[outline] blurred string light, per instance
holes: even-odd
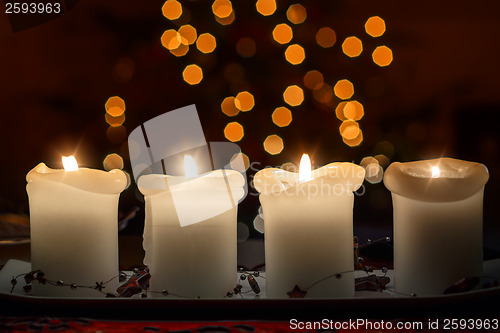
[[[221,109],[223,113],[230,117],[233,117],[237,115],[240,111],[235,105],[234,100],[235,102],[235,97],[229,96],[231,97],[227,97],[222,101],[221,105]]]
[[[234,104],[237,109],[241,111],[246,112],[252,110],[255,104],[254,97],[252,94],[247,91],[243,91],[243,92],[238,93],[234,100]]]
[[[305,7],[300,4],[292,4],[288,9],[286,13],[287,19],[291,22],[295,24],[300,24],[304,22],[306,20],[307,16],[307,12],[305,8]]]
[[[330,85],[326,84],[324,84],[319,87],[313,91],[313,98],[317,101],[326,105],[331,106],[331,102],[333,101],[334,94],[333,89]]]
[[[373,16],[368,19],[365,24],[365,29],[366,33],[372,37],[378,37],[382,36],[385,32],[386,30],[385,21],[381,18],[378,16]]]
[[[379,183],[382,181],[384,172],[382,167],[379,163],[379,161],[375,158],[370,156],[366,156],[368,157],[363,158],[360,164],[365,170],[365,178],[369,183],[374,184]]]
[[[125,140],[127,135],[126,130],[123,124],[125,121],[125,114],[126,106],[124,100],[118,96],[112,96],[106,101],[105,106],[106,113],[105,114],[105,120],[109,127],[106,133],[109,141],[116,143],[120,143]]]
[[[205,53],[205,54],[210,53],[214,51],[217,45],[215,37],[212,34],[208,33],[202,33],[198,38],[196,42],[196,46],[200,52]]]
[[[364,106],[359,101],[351,99],[354,94],[354,84],[346,78],[338,81],[332,85],[326,84],[324,74],[318,68],[302,74],[304,86],[311,91],[315,101],[335,110],[335,114],[341,122],[339,129],[342,139],[348,146],[355,147],[363,141],[363,133],[358,123],[364,116]],[[217,47],[217,41],[214,35],[208,32],[200,34],[193,25],[189,24],[189,11],[181,5],[180,1],[166,0],[162,8],[163,15],[179,27],[177,31],[173,29],[166,30],[161,39],[162,45],[176,57],[182,57],[188,53],[191,45],[203,54],[211,54]],[[221,110],[227,117],[235,117],[241,112],[252,110],[255,105],[255,98],[250,92],[241,90],[250,88],[245,80],[245,69],[239,63],[230,63],[224,67],[222,72],[234,93],[241,91],[237,95],[224,98],[221,103]],[[211,7],[214,17],[219,24],[226,25],[231,24],[235,19],[235,9],[231,0],[212,0]],[[323,48],[332,48],[337,42],[337,35],[333,27],[323,26],[312,32],[316,44]],[[291,25],[277,21],[271,32],[272,40],[278,44],[285,45],[290,43],[295,36]],[[341,47],[342,53],[351,58],[359,57],[363,52],[363,43],[358,36],[344,37]],[[303,45],[296,43],[287,46],[284,52],[284,58],[291,65],[303,64],[306,58],[306,53]],[[298,3],[291,3],[286,10],[286,17],[291,24],[298,25],[304,23],[308,17],[305,5]],[[252,37],[241,37],[234,45],[238,54],[246,59],[255,56],[257,49],[257,42]],[[368,35],[375,38],[383,36],[386,31],[385,21],[380,16],[372,16],[365,21],[364,28]],[[387,45],[380,45],[371,52],[373,63],[381,67],[389,66],[393,60],[392,50]],[[304,93],[302,88],[297,85],[292,85],[284,88],[283,99],[288,106],[298,106],[304,102]],[[201,84],[205,75],[199,65],[192,64],[185,67],[182,73],[183,80],[190,85]],[[271,117],[274,124],[280,127],[287,127],[292,122],[292,112],[286,107],[276,107],[273,111]],[[255,5],[256,11],[263,16],[271,16],[277,12],[277,0],[256,0]],[[243,125],[233,121],[224,128],[225,137],[234,142],[241,140],[244,135]],[[271,154],[279,154],[283,149],[283,141],[277,134],[266,138],[265,150]],[[122,120],[120,115],[112,116],[108,114],[109,121],[119,127]],[[336,106],[335,96],[341,100]]]
[[[243,172],[247,171],[250,165],[250,160],[248,156],[244,153],[240,153],[238,154],[234,154],[230,161],[230,165],[232,169],[242,172]]]
[[[283,98],[285,102],[291,106],[297,106],[301,104],[304,100],[304,96],[303,89],[296,85],[291,85],[286,88],[283,94]]]
[[[333,89],[336,96],[339,98],[344,100],[352,97],[354,93],[354,88],[353,84],[347,79],[343,79],[338,81],[335,85]]]
[[[165,17],[170,20],[175,20],[179,18],[182,14],[183,13],[183,9],[181,3],[175,0],[167,0],[162,7],[162,12]]]
[[[181,37],[181,41],[185,41],[189,45],[191,45],[195,43],[198,36],[197,35],[197,30],[191,25],[187,24],[180,27],[178,31]]]
[[[103,161],[103,166],[106,171],[111,171],[109,170],[117,169],[122,170],[124,167],[124,163],[123,158],[119,155],[115,153],[111,153],[113,154],[108,154]]]
[[[288,108],[284,107],[278,107],[273,111],[272,116],[272,120],[274,124],[280,127],[285,127],[289,125],[292,121],[292,114],[290,110]]]
[[[285,51],[285,57],[288,62],[294,65],[297,65],[303,62],[305,58],[305,52],[303,47],[298,44],[291,44],[293,45],[289,45]]]
[[[360,133],[360,130],[359,125],[356,121],[350,120],[345,120],[347,121],[343,121],[339,128],[342,137],[348,140],[352,140],[356,138],[357,138]]]
[[[241,141],[241,140],[244,136],[244,129],[242,125],[240,123],[236,122],[229,122],[224,129],[224,135],[228,140],[232,142],[236,142]]]
[[[231,1],[227,0],[215,0],[212,5],[212,9],[213,13],[216,17],[222,18],[226,18],[230,16],[233,11],[232,5]]]
[[[346,138],[347,137],[342,137],[343,142],[350,147],[356,147],[360,145],[363,141],[363,134],[361,130],[360,129],[358,136],[352,139]]]
[[[184,81],[191,85],[195,85],[200,83],[202,81],[203,77],[203,73],[202,68],[195,64],[191,64],[187,66],[186,66],[182,74]]]
[[[222,18],[215,16],[216,21],[220,24],[226,26],[224,25],[229,25],[233,23],[235,19],[235,14],[233,10],[230,15],[228,17],[224,18]]]
[[[212,5],[212,11],[214,15],[217,22],[222,25],[227,25],[231,24],[234,20],[235,16],[231,1],[227,0],[215,0]]]
[[[276,155],[282,152],[284,148],[284,146],[283,139],[279,136],[275,134],[267,136],[263,143],[263,144],[265,151],[271,155]]]
[[[304,85],[311,90],[315,90],[319,89],[323,86],[324,82],[324,79],[323,74],[316,70],[311,70],[306,73],[303,80],[304,81]]]
[[[362,43],[360,39],[354,36],[350,36],[352,37],[347,37],[344,41],[342,45],[342,49],[345,55],[352,58],[352,57],[356,57],[360,55],[363,51],[363,47]]]
[[[362,119],[364,115],[364,109],[363,105],[359,102],[355,100],[353,100],[346,103],[343,108],[343,116],[347,119],[357,121]]]
[[[324,48],[329,48],[333,46],[335,44],[336,40],[336,34],[334,30],[328,27],[324,27],[324,28],[319,29],[315,36],[317,44]]]
[[[373,51],[372,56],[374,63],[381,67],[385,67],[391,64],[393,60],[393,56],[392,51],[388,46],[382,45],[383,46],[379,46]]]
[[[277,8],[276,1],[274,0],[258,0],[256,3],[256,9],[261,15],[265,16],[269,16],[275,13],[275,12]]]
[[[276,25],[272,33],[273,39],[280,44],[286,44],[290,42],[292,40],[293,36],[293,32],[291,28],[288,24],[284,23],[283,23]]]
[[[106,101],[105,106],[106,113],[110,115],[111,116],[116,117],[120,116],[124,113],[126,108],[125,101],[121,98],[118,96],[115,96],[111,97]]]

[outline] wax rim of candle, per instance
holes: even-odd
[[[384,180],[384,185],[392,192],[411,199],[428,202],[448,202],[464,200],[482,190],[489,178],[489,174],[486,166],[480,163],[465,161],[446,157],[436,159],[408,162],[403,163],[397,162],[392,163],[385,171]],[[438,166],[440,171],[439,177],[432,178],[432,167]]]
[[[227,169],[210,171],[194,178],[182,176],[174,176],[158,174],[154,174],[144,175],[139,178],[137,184],[142,194],[147,195],[153,195],[168,191],[181,191],[187,187],[191,186],[195,187],[201,181],[213,191],[227,191],[227,185],[225,181],[222,181],[225,177],[231,189],[231,191],[236,193],[238,189],[242,189],[245,184],[245,178],[240,172],[233,170]],[[244,193],[243,189],[241,192]]]
[[[28,184],[41,181],[54,182],[60,183],[84,191],[103,194],[119,194],[125,189],[128,184],[128,178],[124,171],[116,169],[107,171],[85,168],[80,168],[76,171],[66,171],[63,169],[53,169],[48,167],[43,163],[39,163],[36,167],[29,171],[26,176],[26,180]]]
[[[307,187],[314,186],[318,186],[318,189],[325,185],[338,186],[336,185],[344,186],[342,194],[351,194],[361,186],[364,180],[365,174],[365,169],[355,164],[347,162],[334,162],[312,171],[312,180],[299,183],[299,173],[292,172],[277,168],[266,168],[256,173],[254,180],[254,186],[258,192],[264,195],[278,195],[281,193],[289,193],[291,189],[297,187],[298,192],[302,192],[302,188],[307,191]],[[323,192],[319,191],[318,195]]]

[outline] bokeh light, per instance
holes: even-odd
[[[243,91],[243,92],[238,93],[236,97],[235,96],[234,105],[235,105],[237,109],[244,112],[249,111],[253,108],[255,104],[254,97],[251,93],[247,91]]]
[[[359,102],[354,100],[352,101],[347,102],[343,108],[343,115],[348,119],[357,121],[361,119],[364,115],[364,108],[362,104]]]
[[[119,126],[115,127],[111,126],[106,130],[106,135],[109,141],[113,143],[118,143],[116,144],[123,142],[127,137],[127,132],[125,127],[123,126]]]
[[[199,51],[206,54],[206,53],[210,53],[214,51],[216,47],[216,40],[214,36],[209,33],[202,33],[198,38],[196,42],[196,45]]]
[[[105,109],[108,114],[113,117],[118,117],[122,115],[125,111],[126,107],[125,102],[123,99],[118,96],[112,96],[106,101],[105,105]]]
[[[185,38],[185,40],[189,46],[190,45],[194,44],[197,38],[197,33],[196,29],[192,26],[188,24],[189,25],[184,25],[179,28],[178,32],[181,36],[184,39],[180,41],[182,42]]]
[[[264,219],[259,215],[257,215],[254,220],[253,223],[254,229],[260,233],[264,233]]]
[[[383,46],[379,46],[373,51],[372,56],[374,63],[381,67],[385,67],[391,64],[393,60],[393,57],[392,50],[388,47],[384,45]]]
[[[230,165],[232,169],[240,172],[244,172],[247,171],[250,165],[250,160],[248,156],[244,153],[240,153],[238,154],[234,154],[230,161]]]
[[[111,171],[109,170],[117,169],[122,170],[124,167],[124,163],[123,158],[119,155],[115,153],[111,153],[113,154],[108,154],[105,158],[103,162],[103,166],[106,171]]]
[[[169,29],[164,32],[161,37],[161,43],[165,48],[169,50],[176,49],[181,43],[180,34],[176,31],[173,29]]]
[[[264,141],[263,145],[266,152],[272,155],[276,155],[282,152],[284,148],[284,144],[282,139],[280,136],[273,134],[274,135],[269,135]]]
[[[112,127],[118,127],[122,125],[125,121],[125,115],[123,112],[120,116],[116,117],[111,116],[109,113],[106,113],[105,116],[106,123]]]
[[[323,84],[319,89],[315,89],[313,92],[313,98],[317,101],[321,103],[326,104],[328,105],[333,99],[334,95],[333,90],[331,86],[327,84]]]
[[[256,44],[254,40],[252,38],[248,37],[243,37],[238,41],[236,45],[236,49],[239,55],[246,58],[251,57],[256,53]]]
[[[286,44],[290,42],[293,37],[293,32],[291,28],[288,24],[284,23],[283,23],[276,25],[272,33],[273,39],[277,42],[281,44]]]
[[[393,144],[391,142],[387,141],[379,141],[375,146],[375,150],[374,148],[375,153],[379,154],[383,154],[389,158],[389,159],[392,158],[395,152],[395,148]]]
[[[307,13],[306,8],[299,4],[292,4],[288,9],[286,13],[287,17],[289,21],[295,24],[299,24],[303,23],[306,19],[307,17]]]
[[[163,4],[162,8],[162,12],[163,16],[170,20],[175,20],[177,19],[182,15],[183,11],[181,3],[175,0],[168,0]]]
[[[362,52],[363,50],[363,46],[361,40],[354,36],[352,36],[345,39],[342,45],[342,49],[345,55],[349,56],[350,57],[355,57],[359,56]]]
[[[375,163],[373,164],[378,164],[378,160],[371,156],[365,156],[361,161],[359,165],[364,168],[365,168],[370,164]]]
[[[223,25],[230,25],[235,19],[235,14],[233,10],[230,15],[228,17],[222,18],[215,16],[216,21],[220,24]]]
[[[189,45],[188,47],[187,42],[186,40],[186,44],[180,44],[177,48],[169,50],[174,56],[179,57],[183,56],[187,54],[189,50]]]
[[[184,81],[191,85],[195,85],[199,83],[200,83],[203,78],[203,72],[201,68],[199,66],[195,64],[191,64],[191,65],[186,66],[182,74]]]
[[[344,114],[344,110],[345,104],[346,106],[348,102],[344,101],[338,104],[335,110],[336,117],[340,120],[342,121],[347,120],[347,119]]]
[[[347,120],[343,122],[342,123],[339,128],[339,131],[342,137],[348,140],[351,140],[356,138],[359,134],[361,130],[360,131],[359,124],[356,122],[351,120]]]
[[[305,52],[303,47],[297,44],[293,44],[289,46],[288,46],[285,52],[285,57],[288,62],[294,65],[295,65],[299,64],[303,62],[305,58]]]
[[[291,112],[288,108],[284,107],[277,107],[272,114],[272,120],[274,124],[280,127],[285,127],[289,125],[291,123],[292,119],[292,114]]]
[[[358,135],[356,138],[352,139],[347,139],[344,137],[342,137],[343,142],[350,147],[356,147],[360,145],[363,141],[363,134],[361,130],[360,130]]]
[[[368,19],[365,24],[365,30],[367,34],[373,37],[379,37],[383,35],[385,33],[386,29],[385,21],[381,18],[378,16],[373,16]]]
[[[373,157],[378,161],[379,165],[385,168],[390,165],[390,160],[386,155],[382,154],[379,154]]]
[[[231,96],[230,97],[226,97],[222,102],[221,104],[221,108],[222,112],[228,116],[232,117],[236,116],[239,112],[240,110],[237,109],[234,102],[235,98]]]
[[[273,14],[276,10],[277,9],[276,2],[275,0],[258,0],[256,3],[256,8],[259,13],[264,16],[269,16]]]
[[[244,130],[242,125],[237,122],[229,122],[224,129],[224,135],[229,141],[233,142],[237,142],[241,140],[244,136]]]
[[[343,79],[338,81],[335,85],[333,89],[336,96],[339,98],[344,100],[352,97],[354,93],[354,88],[353,84],[347,79]]]
[[[227,0],[215,0],[212,5],[212,11],[215,16],[221,18],[226,18],[230,16],[233,10],[231,1]]]
[[[301,104],[304,100],[304,96],[303,89],[296,85],[293,85],[286,88],[283,94],[283,98],[286,103],[292,106],[297,106]]]
[[[365,178],[369,183],[374,184],[379,183],[382,181],[384,172],[382,166],[381,166],[377,163],[371,163],[366,166],[365,171]]]
[[[324,48],[329,48],[333,46],[335,44],[336,40],[336,34],[334,30],[328,27],[324,27],[320,29],[319,29],[317,33],[316,34],[316,40],[317,44]]]
[[[308,88],[312,90],[314,90],[318,89],[322,87],[324,83],[324,78],[322,74],[319,71],[315,70],[311,70],[305,74],[303,81],[304,81],[304,85]]]

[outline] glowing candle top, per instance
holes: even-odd
[[[29,171],[26,177],[27,183],[40,181],[55,182],[79,189],[84,191],[105,194],[118,194],[124,190],[128,183],[128,179],[125,173],[121,170],[115,169],[108,172],[100,170],[85,168],[79,168],[76,160],[73,155],[69,157],[62,157],[64,169],[52,169],[48,167],[43,163],[39,163],[36,167]]]
[[[266,168],[260,171],[255,175],[253,183],[257,191],[265,195],[278,195],[281,193],[308,193],[307,196],[310,197],[309,190],[314,191],[318,190],[318,193],[333,195],[350,194],[355,191],[362,185],[366,171],[361,167],[352,163],[342,162],[337,162],[331,163],[317,169],[311,170],[311,163],[308,155],[304,154],[300,163],[299,173],[291,172],[278,168]],[[328,188],[332,191],[327,192]]]
[[[430,202],[446,202],[462,200],[468,198],[482,189],[488,180],[489,176],[488,170],[483,164],[455,159],[449,158],[437,158],[439,159],[426,160],[402,163],[396,162],[391,164],[387,169],[384,176],[384,184],[390,191],[399,195],[416,200]]]

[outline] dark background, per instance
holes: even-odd
[[[104,104],[109,97],[117,95],[125,100],[127,108],[124,126],[128,133],[145,121],[163,113],[193,103],[197,105],[207,141],[225,141],[223,130],[227,122],[238,121],[245,127],[245,137],[238,143],[251,162],[259,162],[261,167],[299,161],[303,152],[309,152],[316,167],[334,161],[352,161],[358,164],[363,157],[384,154],[392,161],[406,161],[446,156],[484,163],[490,171],[490,179],[485,189],[484,217],[485,247],[498,250],[500,234],[496,206],[499,197],[500,175],[498,116],[500,109],[499,79],[500,39],[499,1],[482,1],[313,1],[303,2],[309,16],[304,23],[295,26],[286,20],[286,9],[295,2],[281,0],[275,13],[267,18],[258,14],[252,1],[232,1],[236,19],[231,25],[223,26],[216,22],[209,1],[181,1],[188,14],[173,22],[161,16],[162,1],[104,0],[67,1],[67,13],[30,28],[31,18],[12,18],[0,12],[0,213],[29,213],[24,181],[26,173],[41,161],[53,168],[61,168],[60,156],[75,154],[81,166],[100,168],[106,155],[115,151],[125,158],[125,170],[131,172],[125,137],[112,143],[107,136]],[[332,108],[314,101],[310,90],[305,88],[305,102],[297,107],[291,107],[294,119],[289,127],[279,128],[271,122],[271,113],[276,107],[283,106],[282,91],[290,84],[303,85],[303,74],[312,69],[322,71],[326,83],[333,85],[340,79],[348,78],[355,86],[354,98],[365,105],[365,117],[359,121],[365,141],[354,149],[344,144],[338,130],[340,123]],[[355,233],[365,238],[381,237],[392,234],[392,210],[390,194],[381,183],[373,185],[366,183],[366,194],[355,199]],[[217,49],[207,56],[192,47],[186,56],[177,58],[159,43],[164,30],[186,24],[188,20],[200,33],[209,32],[217,38]],[[287,22],[294,30],[294,41],[306,49],[306,60],[297,67],[287,63],[283,56],[285,47],[272,41],[271,34],[275,24]],[[255,108],[230,119],[221,112],[220,104],[225,97],[234,95],[248,89],[255,97]],[[252,221],[257,212],[258,199],[250,194],[240,206],[239,220],[247,224],[253,237],[263,237],[253,227]],[[382,68],[372,63],[371,52],[378,45],[386,45],[392,49],[395,58],[390,66]],[[204,79],[199,85],[191,86],[182,81],[182,70],[189,63],[198,63],[204,70]],[[358,58],[349,58],[342,53],[341,42],[353,34],[363,41],[364,51]],[[388,29],[382,37],[372,38],[364,30],[365,20],[374,15],[382,16]],[[327,25],[336,31],[337,41],[332,48],[322,49],[314,40],[316,30]],[[268,134],[278,134],[284,139],[285,148],[281,154],[272,157],[263,150],[262,143]],[[245,59],[237,53],[235,46],[241,37],[252,37],[256,43],[256,55]],[[123,213],[142,204],[133,185],[122,194],[120,209]],[[238,83],[231,83],[225,70],[229,64],[240,64],[244,69],[244,78]],[[143,216],[141,211],[124,232],[141,234]],[[249,180],[256,170],[249,170]]]

